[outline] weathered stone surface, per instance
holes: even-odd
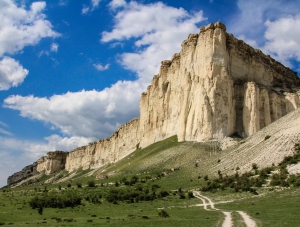
[[[296,73],[270,57],[265,55],[259,50],[254,49],[243,42],[226,33],[226,26],[218,22],[200,28],[200,34],[190,34],[186,40],[182,42],[182,49],[180,53],[174,54],[171,60],[162,61],[159,73],[153,77],[151,84],[141,96],[140,103],[140,116],[121,126],[110,138],[91,143],[85,146],[74,149],[67,156],[61,156],[61,161],[57,158],[42,158],[38,161],[37,172],[44,171],[50,173],[64,167],[69,171],[78,169],[97,168],[109,163],[113,163],[125,157],[139,147],[143,147],[177,134],[179,141],[191,141],[220,140],[233,134],[238,134],[243,137],[247,137],[270,124],[300,106],[300,80]]]
[[[52,152],[48,152],[47,155],[37,160],[37,172],[40,172],[45,171],[45,174],[49,174],[53,173],[57,171],[65,168],[66,161],[67,155],[68,157],[68,152],[59,151],[56,151]]]
[[[118,131],[113,134],[110,138],[91,143],[89,145],[77,148],[71,151],[68,156],[66,160],[65,170],[72,171],[81,167],[84,169],[101,167],[102,166],[109,163],[113,163],[123,158],[135,150],[139,147],[139,118],[135,118],[129,122],[119,127]]]
[[[35,162],[31,165],[29,165],[23,168],[22,171],[15,173],[11,176],[8,177],[7,182],[8,185],[15,183],[17,183],[21,181],[22,180],[37,174],[37,163]]]

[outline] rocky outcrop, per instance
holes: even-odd
[[[91,143],[86,146],[76,148],[64,156],[55,156],[48,155],[38,160],[37,171],[44,171],[50,173],[61,168],[71,171],[81,168],[97,168],[109,163],[113,163],[123,158],[138,148],[146,146],[174,135],[178,135],[178,141],[193,141],[220,140],[233,134],[237,134],[243,137],[248,137],[263,128],[300,106],[300,80],[296,73],[268,56],[226,33],[226,26],[218,22],[200,28],[200,34],[191,34],[182,44],[181,52],[173,55],[172,59],[163,61],[158,74],[153,77],[151,84],[142,95],[140,101],[140,116],[121,126],[110,138]]]
[[[129,122],[119,127],[117,132],[116,132],[109,138],[88,144],[87,146],[80,147],[73,150],[69,153],[67,158],[65,167],[67,171],[72,171],[81,167],[84,169],[101,167],[102,166],[109,163],[113,163],[123,158],[135,150],[139,147],[139,118],[135,118]]]
[[[59,151],[56,151],[52,152],[48,152],[47,155],[37,160],[37,172],[40,172],[45,171],[45,174],[49,174],[53,173],[57,171],[65,168],[66,161],[67,155],[68,157],[68,152]]]
[[[24,179],[28,178],[37,174],[37,163],[35,162],[31,165],[29,165],[23,168],[22,171],[17,172],[13,174],[14,175],[8,177],[7,182],[8,186],[9,185],[20,182],[21,181]]]

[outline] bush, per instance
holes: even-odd
[[[64,222],[73,222],[75,220],[71,218],[67,218],[69,219],[63,219]]]
[[[162,210],[159,210],[158,214],[160,217],[165,218],[169,217],[169,215],[164,209],[160,209]]]
[[[39,207],[38,212],[41,216],[43,213],[43,207]]]
[[[132,185],[138,182],[138,177],[137,176],[133,176],[130,181],[130,185]]]
[[[252,169],[255,170],[259,169],[258,168],[257,164],[255,163],[252,164]]]
[[[81,183],[77,183],[77,187],[80,188],[82,188],[82,184]]]
[[[180,200],[181,199],[185,199],[186,198],[184,193],[182,191],[179,195]]]
[[[266,137],[265,135],[265,140],[267,140],[272,136],[268,135]]]
[[[91,187],[95,187],[95,181],[92,180],[88,182],[88,186]]]

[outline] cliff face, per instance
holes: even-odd
[[[66,155],[52,155],[50,151],[47,156],[38,160],[37,172],[44,171],[50,173],[62,168],[72,171],[81,167],[84,169],[100,167],[108,163],[113,163],[123,158],[139,147],[144,147],[171,136],[177,134],[179,141],[201,141],[213,139],[221,139],[236,133],[244,137],[249,136],[300,106],[300,80],[296,73],[277,62],[269,56],[264,55],[260,50],[256,50],[243,42],[226,33],[226,26],[218,22],[201,28],[199,34],[191,34],[182,44],[182,51],[174,55],[171,60],[162,61],[159,74],[154,76],[151,84],[142,95],[140,101],[140,116],[121,126],[110,138],[91,143],[86,146],[76,148]]]
[[[139,147],[139,118],[135,118],[129,122],[119,127],[118,131],[113,134],[110,138],[91,143],[89,145],[77,148],[71,151],[68,155],[65,168],[69,171],[72,171],[81,167],[84,169],[91,168],[95,168],[100,167],[108,163],[113,163],[123,158],[135,150]]]
[[[66,161],[67,155],[68,157],[68,152],[58,151],[56,151],[52,152],[48,152],[47,155],[37,160],[37,172],[40,172],[45,171],[45,174],[50,174],[57,171],[65,168]]]
[[[16,173],[15,173],[11,176],[8,177],[7,182],[8,185],[15,183],[17,183],[21,181],[22,180],[35,175],[37,174],[37,164],[35,161],[33,164],[25,167],[20,171]]]
[[[232,35],[227,34],[225,26],[219,22],[200,28],[200,35],[191,35],[182,44],[182,49],[180,53],[174,55],[171,61],[163,61],[158,75],[154,76],[151,84],[142,96],[140,104],[140,117],[141,145],[143,147],[167,137],[177,134],[180,141],[199,141],[213,139],[221,139],[225,136],[229,136],[236,132],[245,138],[291,111],[299,107],[299,91],[300,81],[295,72],[285,67],[270,57],[263,55],[261,51],[254,49],[240,40],[235,39]]]

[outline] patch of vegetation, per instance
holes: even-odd
[[[42,208],[59,208],[72,207],[76,206],[81,205],[81,198],[77,193],[70,191],[72,192],[67,191],[69,192],[62,193],[58,193],[48,194],[41,196],[36,196],[29,201],[29,203],[32,209],[40,208],[39,209],[39,214],[40,212],[42,213],[43,212]]]
[[[162,209],[158,211],[158,216],[164,218],[170,217],[169,216],[169,214],[163,209]]]

